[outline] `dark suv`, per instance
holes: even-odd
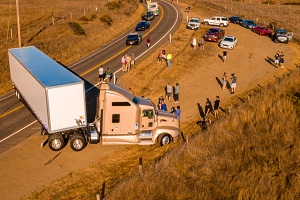
[[[231,16],[229,19],[230,22],[236,24],[241,24],[243,20],[241,17],[237,16]]]
[[[220,28],[210,28],[205,34],[203,37],[205,41],[212,41],[217,42],[224,37],[225,33],[225,30],[224,30]]]
[[[142,16],[142,19],[148,21],[155,19],[155,15],[152,11],[148,11],[147,13]]]

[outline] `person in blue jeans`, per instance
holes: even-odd
[[[171,63],[172,55],[170,52],[167,54],[166,60],[167,58],[167,63],[168,67],[171,67]]]

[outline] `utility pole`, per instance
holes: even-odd
[[[20,25],[19,10],[19,2],[20,1],[16,0],[16,4],[17,16],[17,21],[18,35],[18,39],[19,47],[21,47],[21,40]]]

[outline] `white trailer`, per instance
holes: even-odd
[[[11,79],[16,91],[18,97],[23,99],[29,107],[43,127],[48,133],[53,133],[65,131],[78,128],[83,125],[86,125],[85,90],[84,85],[84,81],[56,62],[35,47],[29,45],[29,47],[10,49],[8,50],[9,58]],[[80,120],[82,124],[78,124],[78,120]]]

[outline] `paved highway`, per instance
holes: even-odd
[[[169,37],[179,26],[182,20],[182,14],[178,6],[165,1],[158,1],[160,6],[160,15],[154,21],[150,21],[151,26],[149,30],[140,33],[143,35],[143,40],[139,45],[131,46],[126,46],[125,40],[129,32],[125,33],[119,37],[77,61],[67,66],[75,73],[82,77],[86,83],[86,95],[87,105],[88,121],[92,122],[95,115],[95,101],[99,91],[97,88],[98,74],[98,69],[101,64],[105,71],[108,66],[118,79],[125,73],[120,70],[121,66],[121,58],[126,51],[127,53],[135,52],[136,64],[152,52],[157,50],[157,46],[162,44],[168,41]],[[40,131],[41,127],[39,123],[27,108],[22,103],[18,101],[14,94],[14,90],[0,97],[0,154],[15,145],[34,134]],[[151,39],[151,45],[148,50],[146,46],[146,39],[149,35]]]

